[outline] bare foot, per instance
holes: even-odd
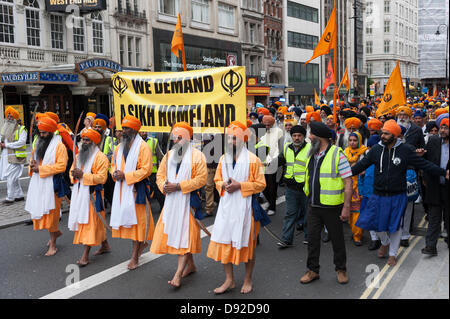
[[[101,254],[110,253],[111,251],[109,245],[105,246],[102,246],[98,251],[94,253],[94,256],[103,255]]]
[[[244,294],[250,293],[252,290],[252,281],[247,281],[245,280],[241,289],[241,293]]]
[[[196,267],[193,265],[191,265],[187,264],[183,271],[181,278],[182,276],[182,278],[186,277],[191,274],[196,272]]]
[[[46,256],[53,256],[57,253],[58,249],[55,247],[51,247],[50,245],[50,247],[45,255]]]
[[[138,260],[131,259],[129,264],[128,265],[128,269],[131,270],[136,270],[134,269],[138,268],[139,265]]]
[[[77,263],[80,267],[84,267],[88,265],[89,264],[89,260],[87,260],[81,259],[77,261]]]
[[[382,245],[378,250],[378,257],[381,258],[385,258],[388,252],[389,245],[388,247],[388,245],[384,246]]]
[[[142,243],[140,243],[139,251],[138,252],[138,253],[139,258],[142,254],[142,252],[150,245],[146,242]]]
[[[214,288],[214,293],[217,294],[222,294],[226,292],[231,290],[231,289],[235,288],[235,282],[233,281],[228,281],[226,280],[223,284],[223,285],[215,289]]]
[[[181,276],[176,273],[173,278],[172,280],[168,281],[168,283],[172,286],[176,288],[179,288],[181,285]]]
[[[395,256],[389,256],[387,263],[390,266],[395,266],[397,264]]]

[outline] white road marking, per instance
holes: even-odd
[[[65,287],[61,289],[49,294],[42,297],[39,299],[69,299],[99,285],[107,282],[130,271],[127,267],[129,260],[124,262],[91,276],[76,283]],[[142,255],[139,260],[139,266],[141,266],[159,258],[166,255],[157,255],[149,252]],[[285,201],[285,196],[280,196],[276,202],[278,206]],[[201,239],[207,236],[202,230],[201,233]],[[211,232],[213,227],[213,224],[206,228]]]

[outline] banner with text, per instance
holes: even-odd
[[[188,122],[194,129],[194,133],[223,133],[224,127],[236,120],[246,124],[246,78],[245,67],[225,67],[182,72],[120,72],[113,75],[112,80],[117,128],[121,129],[120,123],[127,114],[137,117],[142,123],[141,131],[152,132],[170,132],[172,126],[177,122]]]

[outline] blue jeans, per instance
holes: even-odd
[[[300,219],[305,220],[304,226],[305,238],[307,237],[306,226],[307,198],[303,190],[299,191],[287,187],[285,192],[286,204],[286,213],[283,221],[282,238],[283,241],[288,244],[292,244],[293,243],[295,227],[296,222]]]

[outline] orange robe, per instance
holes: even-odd
[[[68,160],[68,156],[66,148],[62,142],[59,142],[56,148],[55,163],[51,165],[39,165],[39,177],[44,178],[65,172]],[[50,210],[49,214],[44,215],[41,219],[37,220],[33,220],[33,224],[34,230],[41,230],[46,229],[50,232],[57,232],[59,229],[60,209],[61,207],[62,198],[57,197],[57,195],[55,192],[55,210]],[[32,176],[32,173],[29,169],[29,175]]]
[[[89,202],[89,224],[78,224],[78,231],[75,232],[73,244],[78,244],[90,246],[97,246],[106,240],[106,228],[105,226],[98,216],[91,201]],[[106,183],[109,166],[108,158],[100,150],[96,155],[90,172],[83,173],[83,185],[88,186],[94,186]],[[105,221],[105,211],[99,212]],[[70,176],[72,184],[76,182],[73,178],[73,176]],[[94,200],[96,200],[96,195],[94,191],[93,196]],[[74,168],[74,162],[71,168],[71,172]],[[103,189],[102,191],[102,199],[103,197]]]
[[[246,263],[253,258],[260,226],[260,222],[255,222],[253,218],[252,219],[250,235],[248,243],[248,247],[243,247],[239,250],[233,247],[232,244],[224,244],[211,241],[207,252],[207,257],[211,258],[224,264],[232,263],[236,265],[242,262]],[[250,162],[249,167],[249,173],[248,182],[241,182],[241,192],[243,197],[247,197],[261,192],[265,189],[266,185],[264,174],[264,168],[260,160],[253,153],[249,152],[249,158]],[[223,183],[222,170],[222,157],[216,171],[215,179],[216,187],[221,197],[224,196],[225,192],[222,188]]]
[[[148,205],[149,215],[148,231],[147,238],[145,238],[146,224],[147,221],[146,204],[135,204],[136,210],[137,224],[129,228],[121,227],[117,230],[112,229],[112,237],[115,238],[129,239],[136,241],[143,242],[147,240],[152,240],[154,231],[154,223],[150,205]],[[140,146],[136,170],[125,174],[125,180],[121,182],[126,182],[128,186],[135,184],[149,177],[152,171],[152,152],[147,143],[142,142]],[[115,155],[112,159],[111,166],[111,174],[113,174],[116,169],[114,159],[117,154],[119,146],[115,150]],[[125,160],[123,157],[122,159],[120,171],[124,172],[125,164]]]
[[[167,245],[168,235],[164,233],[164,225],[162,221],[162,217],[164,213],[164,208],[161,213],[156,226],[154,238],[150,250],[153,254],[164,254],[183,255],[189,253],[196,254],[201,252],[201,247],[200,228],[191,213],[189,216],[189,235],[188,248],[181,248],[177,249]],[[187,194],[197,190],[206,185],[207,177],[207,173],[206,160],[202,152],[196,149],[192,149],[192,158],[191,179],[180,182],[180,187],[183,194]],[[167,154],[162,160],[158,170],[156,182],[159,189],[163,193],[163,187],[167,178],[166,164],[167,158]]]

